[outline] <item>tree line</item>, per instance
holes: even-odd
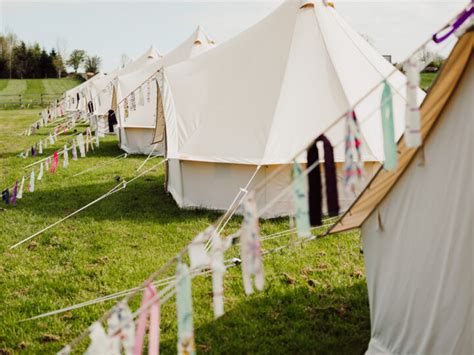
[[[72,73],[77,77],[80,67],[87,73],[91,73],[95,74],[100,71],[101,58],[94,55],[89,55],[83,50],[79,49],[73,50],[68,56],[64,48],[53,48],[49,50],[41,47],[39,43],[28,44],[23,41],[18,39],[14,33],[0,34],[0,78],[14,78],[18,79],[41,78],[59,78],[71,75],[68,72],[68,67],[72,69]]]

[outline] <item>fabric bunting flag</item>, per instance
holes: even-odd
[[[22,176],[22,178],[19,189],[17,193],[17,199],[22,199],[23,195],[23,189],[25,181],[25,176]]]
[[[43,153],[43,145],[41,140],[39,143],[39,147],[38,152],[41,156]]]
[[[125,119],[128,118],[129,114],[129,107],[128,100],[126,97],[123,102],[124,110],[124,115]]]
[[[242,264],[243,281],[245,293],[248,295],[253,293],[252,278],[253,276],[255,279],[255,286],[259,291],[263,290],[264,284],[264,273],[261,252],[259,229],[259,219],[258,219],[255,193],[253,190],[247,197],[243,204],[244,212],[243,214],[244,218],[240,235],[240,249]]]
[[[79,148],[81,158],[87,157],[86,156],[85,149],[84,137],[82,133],[77,136],[77,144]]]
[[[94,147],[93,142],[92,135],[90,127],[89,126],[86,130],[86,152],[90,151],[89,150],[89,145],[91,151],[94,151]]]
[[[310,222],[309,217],[309,206],[306,180],[302,178],[302,170],[300,165],[295,161],[293,165],[293,196],[295,211],[295,215],[297,231],[299,237],[306,238],[311,236]]]
[[[33,145],[31,148],[31,155],[32,157],[36,157],[36,149]]]
[[[208,240],[212,237],[215,231],[215,226],[210,226],[203,232],[198,234],[190,244],[188,247],[188,251],[191,263],[191,269],[203,268],[209,266],[210,262],[211,261],[206,249],[206,244]]]
[[[381,112],[383,133],[384,145],[384,154],[385,156],[384,167],[386,170],[391,171],[395,169],[397,165],[397,147],[395,139],[394,118],[393,112],[392,93],[390,85],[385,81],[384,86],[381,102]]]
[[[130,95],[130,110],[132,111],[136,111],[136,103],[135,92],[132,92]]]
[[[75,140],[73,140],[72,146],[71,150],[72,158],[73,161],[77,161],[78,157],[77,156],[77,149]]]
[[[42,180],[42,179],[44,172],[44,163],[42,162],[41,161],[40,168],[37,178],[38,181]]]
[[[355,193],[359,181],[363,174],[363,164],[361,152],[362,138],[359,125],[354,111],[349,111],[346,116],[345,154],[344,177],[344,184],[347,190]]]
[[[65,145],[63,151],[63,168],[68,168],[69,162],[68,150],[67,145]]]
[[[125,355],[132,355],[134,350],[135,330],[132,313],[126,303],[121,302],[114,307],[112,314],[108,320],[108,333],[111,343],[111,354],[122,354],[122,348]]]
[[[153,300],[157,294],[155,287],[151,283],[147,285],[144,291],[140,309],[142,309],[138,321],[135,337],[133,355],[141,355],[144,343],[144,339],[147,327],[147,322],[149,318],[149,335],[148,354],[151,355],[159,354],[160,332],[160,299]],[[148,308],[144,309],[149,302],[154,302]]]
[[[10,202],[10,193],[8,188],[2,191],[2,200],[7,204],[11,203]]]
[[[50,134],[48,138],[49,139],[49,143],[52,145],[55,143],[54,138],[52,134]]]
[[[406,90],[406,103],[405,126],[405,142],[407,147],[412,148],[420,146],[422,142],[421,133],[420,115],[417,96],[417,92],[420,82],[420,74],[418,64],[414,58],[411,58],[405,63],[404,68],[407,79]]]
[[[138,105],[140,106],[144,106],[144,97],[143,88],[141,85],[138,90],[139,90],[138,93]]]
[[[310,147],[307,152],[307,162],[308,168],[314,167],[308,174],[308,182],[309,206],[310,222],[311,226],[318,226],[322,225],[322,186],[320,169],[319,164],[319,154],[317,146],[315,141]]]
[[[41,113],[42,121],[42,125],[45,126],[47,125],[47,115],[46,111],[42,111]]]
[[[146,99],[147,103],[150,103],[151,99],[151,92],[150,81],[147,81],[146,86],[147,84],[146,91],[147,89],[146,95]]]
[[[59,156],[57,151],[55,151],[53,157],[52,163],[51,164],[50,171],[51,173],[55,173],[57,167],[59,162]]]
[[[85,352],[85,355],[110,354],[112,349],[112,342],[110,338],[100,323],[101,322],[96,322],[91,325],[89,329],[90,333],[89,338],[90,336],[90,342],[89,346]]]
[[[89,134],[89,133],[86,129],[85,138],[85,150],[87,154],[89,151],[89,145],[91,144]]]
[[[34,169],[33,169],[30,176],[30,179],[28,187],[28,191],[30,192],[34,192],[35,190],[35,174]]]
[[[320,135],[315,142],[323,142],[324,160],[324,166],[326,189],[327,211],[329,216],[332,217],[338,216],[340,210],[338,193],[337,184],[337,178],[336,167],[334,159],[334,152],[333,147],[331,143],[328,138],[324,135]],[[361,169],[363,169],[363,165],[361,165]]]
[[[211,264],[212,276],[213,294],[213,298],[214,318],[216,319],[220,317],[224,314],[224,276],[226,271],[226,267],[224,261],[224,255],[228,248],[229,249],[232,244],[232,238],[227,238],[223,239],[218,235],[216,235],[211,246]]]
[[[16,206],[17,199],[18,183],[17,181],[16,181],[12,189],[12,193],[10,199],[10,203],[14,206]]]
[[[49,171],[50,169],[50,165],[51,159],[49,156],[45,161],[45,171]]]
[[[195,348],[193,317],[192,292],[191,279],[189,269],[185,264],[178,262],[176,273],[176,301],[177,309],[178,331],[178,339],[177,350],[178,354],[194,355],[196,353]]]

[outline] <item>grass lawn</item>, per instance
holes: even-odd
[[[39,230],[98,197],[115,185],[114,175],[131,180],[144,157],[132,156],[78,177],[72,177],[75,173],[100,164],[120,154],[115,136],[102,140],[100,149],[77,162],[71,161],[67,171],[60,166],[54,175],[48,173],[38,182],[34,193],[26,192],[16,207],[1,205],[0,220],[0,353],[55,353],[101,316],[114,302],[107,302],[35,321],[18,322],[23,319],[139,285],[150,274],[161,266],[198,233],[220,215],[213,212],[180,210],[163,189],[164,170],[160,167],[121,191],[14,250],[8,250],[9,246]],[[329,237],[265,256],[266,285],[263,292],[245,297],[239,267],[229,268],[225,280],[225,306],[227,313],[217,321],[212,318],[212,287],[210,278],[198,277],[193,282],[194,320],[198,353],[264,353],[283,354],[328,353],[362,354],[366,349],[370,336],[368,299],[358,232]],[[27,137],[14,135],[36,119],[39,110],[0,111],[0,187],[4,188],[31,171],[22,169],[35,158],[20,159],[15,155],[46,134],[44,128],[38,135]],[[176,353],[176,325],[175,302],[173,298],[162,307],[161,336],[161,350],[163,354]],[[262,222],[262,234],[266,235],[288,229],[287,218]],[[288,237],[263,242],[265,251],[288,242]],[[229,234],[238,229],[241,219],[235,216],[223,234]],[[226,254],[226,258],[238,256],[238,250],[234,247]],[[129,305],[135,310],[139,304],[140,296]],[[156,163],[156,158],[146,165],[151,166]],[[68,140],[66,136],[56,147]],[[85,350],[86,341],[79,350]],[[164,276],[173,275],[173,270]]]
[[[430,85],[431,86],[435,79],[437,75],[437,73],[421,73],[421,76],[420,87],[425,90],[429,89]]]
[[[19,95],[22,95],[22,103],[40,103],[41,99],[41,95],[43,95],[43,102],[47,103],[52,100],[59,98],[62,94],[64,92],[80,83],[79,81],[66,78],[61,79],[26,79],[22,80],[18,79],[0,79],[0,107],[6,105],[19,104]]]

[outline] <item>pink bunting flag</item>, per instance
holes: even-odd
[[[145,307],[156,297],[157,293],[155,287],[150,283],[145,289],[141,304],[142,312],[139,317],[135,337],[133,355],[141,355],[146,331],[148,318],[150,318],[149,329],[149,339],[148,354],[150,355],[159,354],[160,330],[160,301],[158,297],[150,307],[143,310],[143,307]]]
[[[58,165],[59,159],[58,153],[59,152],[55,151],[53,156],[53,160],[51,165],[50,170],[51,173],[55,173],[56,169]]]

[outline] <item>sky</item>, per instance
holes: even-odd
[[[217,0],[209,1],[187,0],[141,0],[135,1],[97,0],[0,0],[0,32],[12,31],[28,43],[37,42],[49,49],[59,45],[69,53],[74,49],[83,49],[92,55],[98,55],[103,59],[102,70],[107,72],[120,65],[123,53],[132,58],[137,57],[153,45],[163,54],[177,46],[191,34],[198,25],[202,25],[211,38],[220,43],[233,37],[270,13],[283,1],[279,0]],[[454,16],[467,4],[467,0],[434,1],[426,0],[380,0],[376,1],[334,0],[336,9],[356,31],[364,35],[380,53],[392,55],[395,61],[403,60],[417,47]]]

